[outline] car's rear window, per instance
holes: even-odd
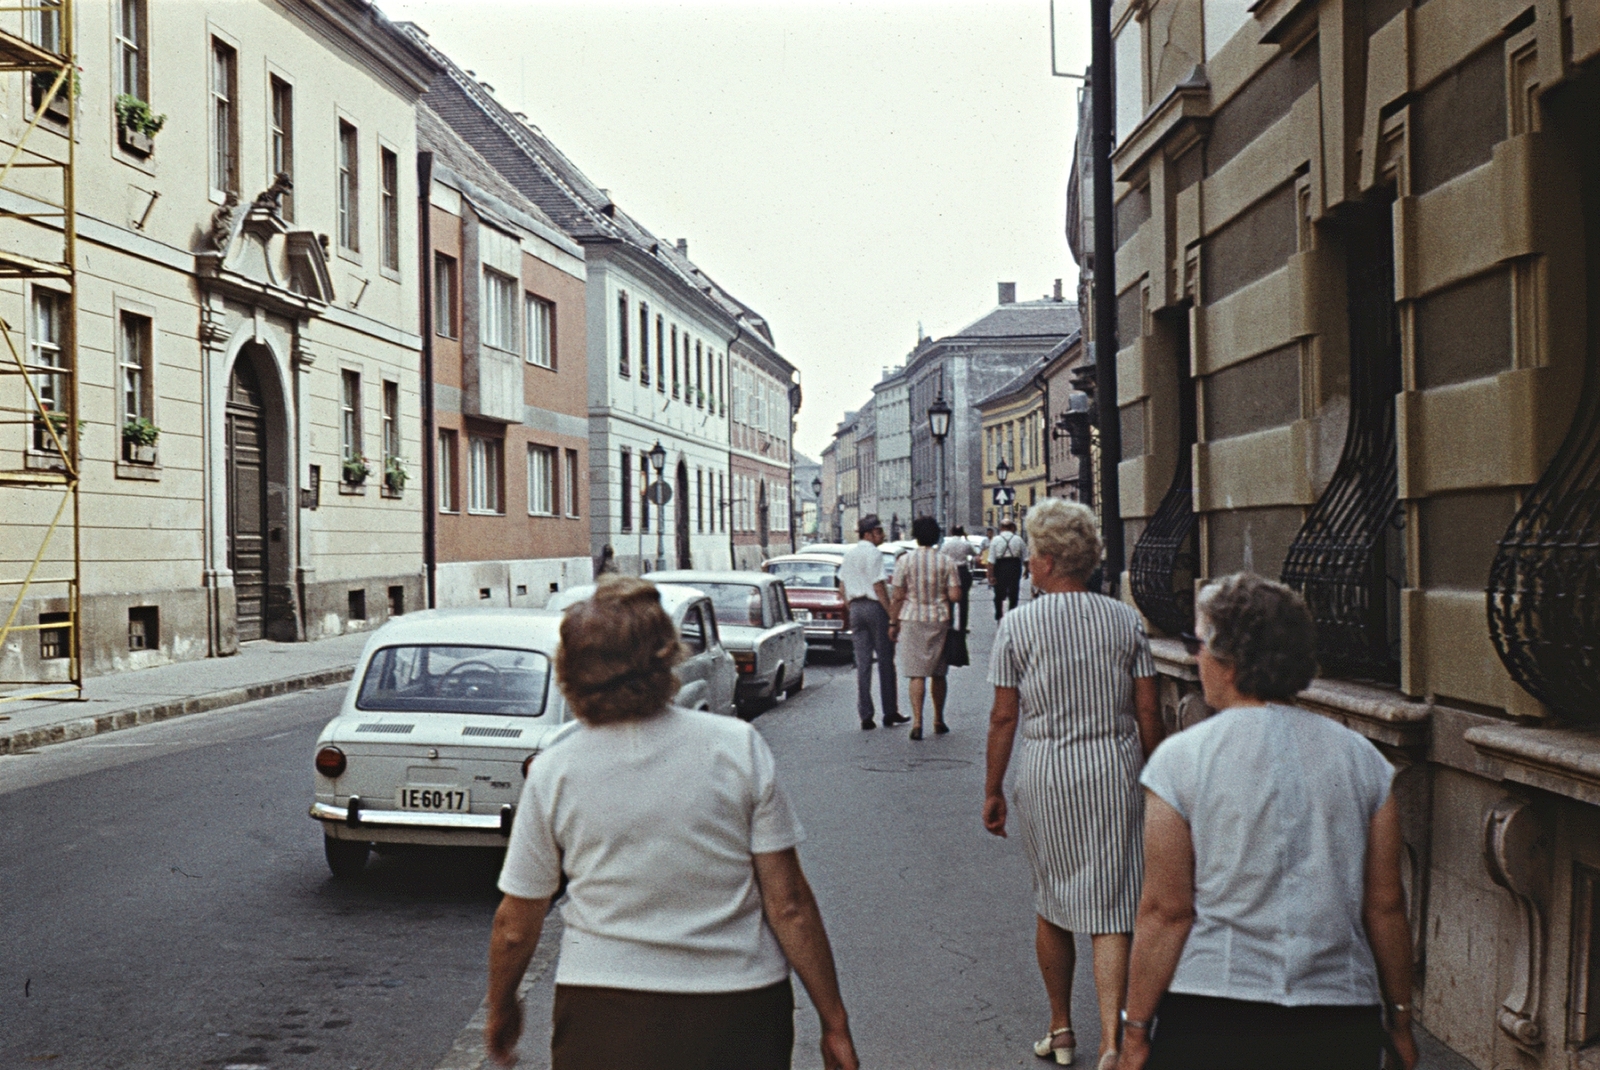
[[[545,710],[549,690],[550,662],[544,653],[522,649],[478,646],[410,645],[381,648],[370,660],[356,700],[358,710],[406,712],[448,712],[516,716],[540,716]]]
[[[711,599],[718,622],[725,625],[763,627],[762,599],[760,588],[752,584],[718,583],[697,583],[693,584]]]
[[[818,562],[773,562],[768,564],[766,570],[770,574],[777,576],[790,588],[835,588],[837,580],[837,566],[830,563]]]

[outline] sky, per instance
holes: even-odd
[[[1081,80],[1051,76],[1050,0],[1018,2],[685,2],[378,0],[387,16],[419,24],[438,48],[491,85],[502,104],[524,113],[628,213],[664,240],[688,239],[690,257],[713,279],[768,320],[779,352],[800,370],[803,394],[795,447],[816,459],[843,413],[864,403],[885,368],[902,363],[921,331],[934,338],[957,331],[995,306],[997,282],[1016,282],[1019,299],[1038,299],[1061,278],[1071,300],[1079,274],[1064,239],[1065,199]],[[1082,73],[1088,62],[1088,0],[1056,0],[1057,70]]]

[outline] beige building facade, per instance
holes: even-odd
[[[1421,1020],[1432,1032],[1483,1069],[1600,1067],[1600,742],[1582,727],[1600,720],[1595,621],[1600,556],[1594,536],[1600,189],[1600,4],[1592,0],[1263,0],[1124,0],[1114,5],[1117,351],[1121,510],[1130,554],[1125,589],[1161,634],[1188,629],[1196,581],[1246,568],[1303,590],[1318,622],[1324,675],[1301,700],[1371,738],[1398,767]],[[1158,639],[1168,720],[1178,727],[1204,715],[1191,664],[1174,641]]]
[[[435,68],[374,9],[334,0],[191,5],[132,1],[66,8],[81,67],[75,100],[58,97],[26,141],[30,155],[64,159],[69,117],[76,121],[76,302],[61,284],[40,277],[0,286],[0,313],[29,354],[32,382],[63,409],[75,389],[81,478],[82,658],[89,674],[233,652],[249,639],[307,639],[368,627],[422,602],[418,497],[403,475],[419,470],[418,307],[415,231],[415,103]],[[12,489],[0,489],[6,568],[44,544],[46,563],[70,563],[62,536],[43,542],[49,512]],[[43,631],[13,634],[0,652],[0,677],[33,678],[66,672],[62,645]],[[0,469],[48,470],[63,463],[37,421],[2,428]],[[0,139],[21,140],[42,87],[25,73],[0,84]],[[27,41],[60,40],[66,19],[50,10],[2,16],[5,31]],[[66,610],[64,600],[42,597],[22,601],[19,622]],[[27,210],[14,179],[0,195],[9,211]],[[27,399],[21,380],[7,379],[7,408]]]

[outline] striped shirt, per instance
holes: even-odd
[[[959,585],[954,564],[935,548],[918,546],[914,551],[902,555],[896,564],[892,584],[896,591],[904,591],[905,599],[899,613],[900,620],[937,623],[951,620],[948,590]]]

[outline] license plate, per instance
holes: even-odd
[[[811,620],[809,623],[812,628],[828,630],[839,630],[843,629],[844,625],[842,621],[831,619]]]
[[[404,785],[397,789],[397,808],[403,810],[417,810],[447,812],[466,812],[470,810],[470,792],[464,788]]]
[[[812,616],[809,610],[801,609],[791,609],[794,620],[802,622],[808,622],[812,620]]]

